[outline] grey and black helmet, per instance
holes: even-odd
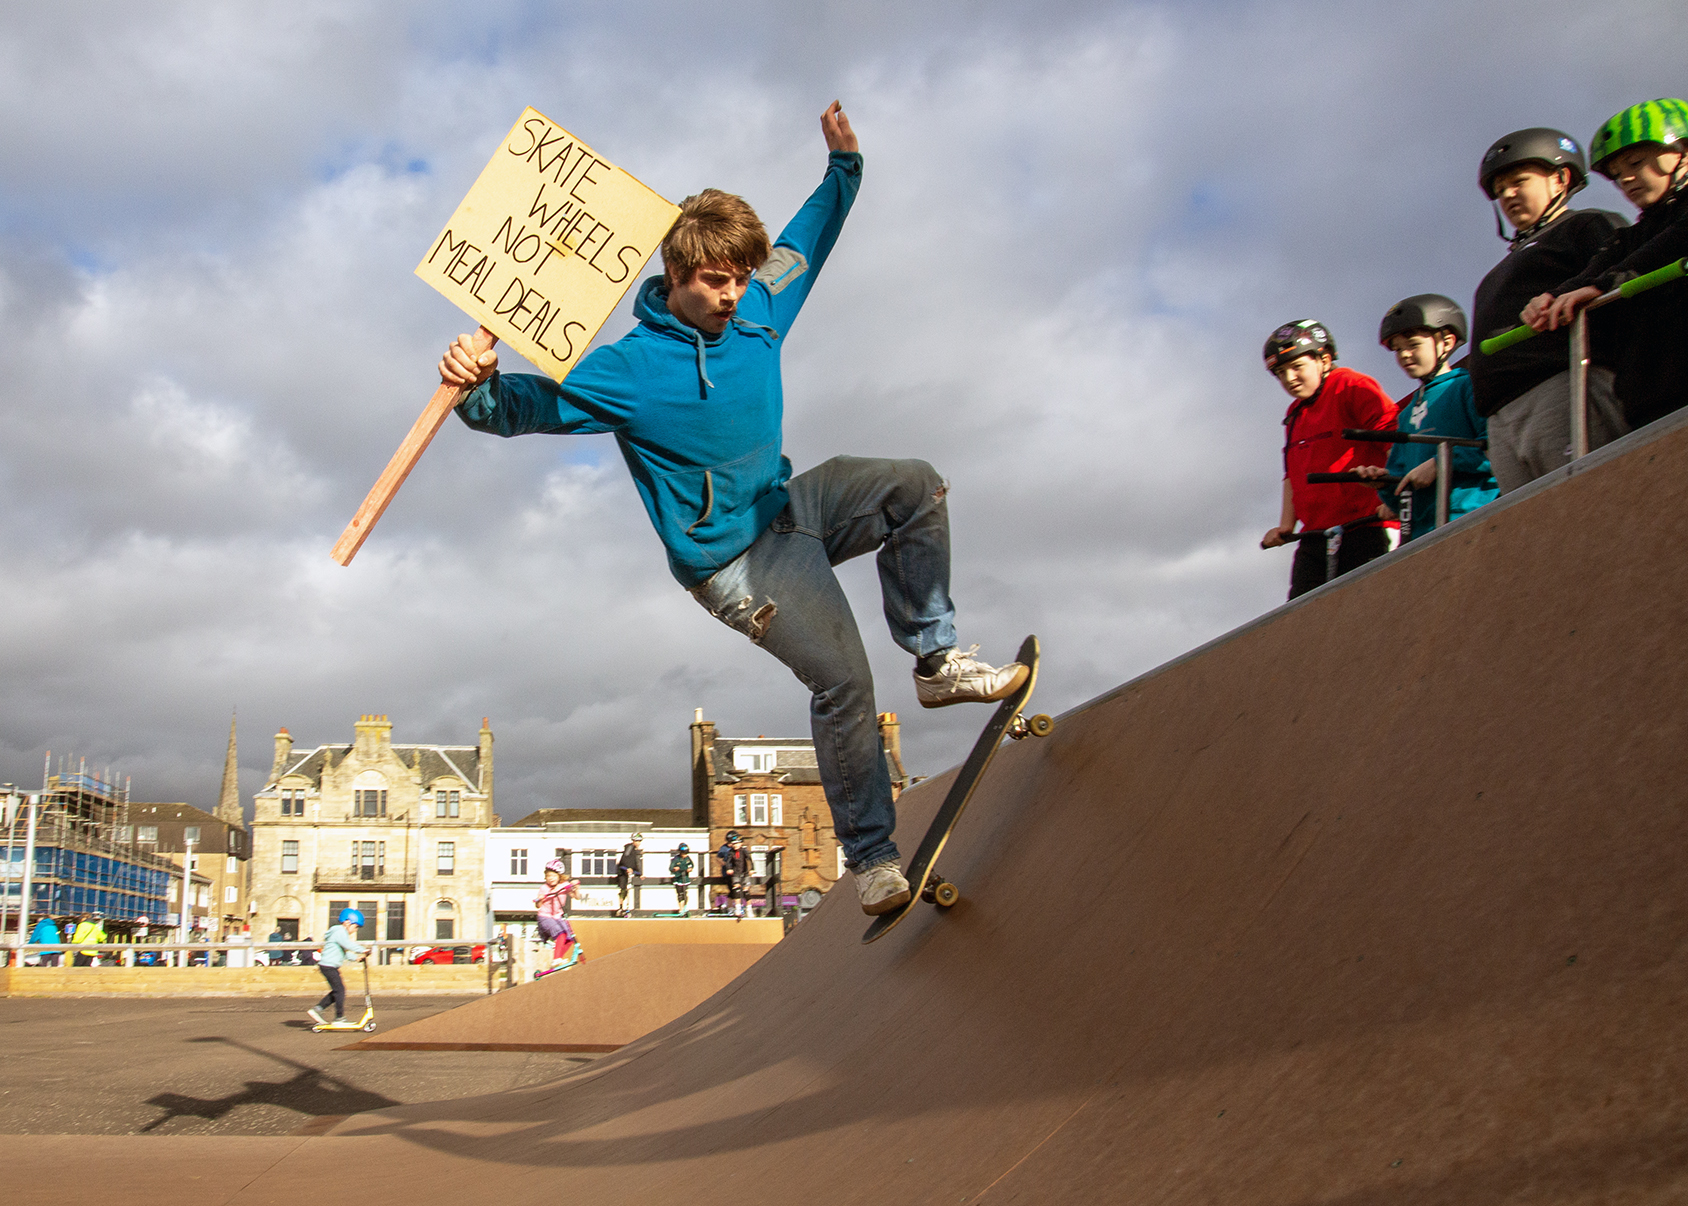
[[[1571,136],[1557,129],[1537,127],[1514,131],[1495,141],[1485,153],[1480,164],[1479,183],[1486,197],[1493,199],[1492,183],[1495,177],[1512,168],[1529,163],[1539,164],[1550,170],[1569,168],[1571,177],[1566,197],[1585,187],[1588,175],[1587,159],[1582,148]]]
[[[1453,300],[1443,295],[1428,293],[1403,299],[1390,308],[1382,319],[1379,331],[1379,343],[1387,348],[1392,337],[1417,330],[1450,330],[1456,335],[1457,345],[1468,341],[1468,323],[1463,309]]]
[[[1304,355],[1328,354],[1334,359],[1338,353],[1333,338],[1324,324],[1312,319],[1304,319],[1282,325],[1273,332],[1264,345],[1263,354],[1266,370],[1275,373],[1278,367]]]

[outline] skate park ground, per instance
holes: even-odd
[[[12,1135],[304,1135],[355,1112],[502,1091],[554,1080],[594,1058],[590,1054],[342,1050],[362,1033],[313,1033],[305,1013],[314,998],[39,999],[1,998],[0,1130]],[[463,996],[399,998],[376,1005],[382,1029],[412,1023],[464,1004]],[[355,993],[348,1012],[362,1009]]]

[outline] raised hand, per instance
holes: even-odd
[[[835,100],[822,115],[821,121],[823,132],[829,152],[834,151],[859,152],[859,143],[839,102]]]

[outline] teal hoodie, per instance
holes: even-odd
[[[1453,368],[1426,381],[1398,407],[1397,429],[1404,433],[1486,439],[1486,419],[1477,412],[1470,375],[1464,367]],[[1456,518],[1498,497],[1498,487],[1492,475],[1487,454],[1482,448],[1453,447],[1453,476],[1450,494],[1450,518]],[[1408,443],[1392,445],[1386,466],[1388,474],[1400,477],[1435,456],[1436,445]],[[1404,539],[1413,539],[1430,531],[1433,520],[1437,526],[1449,521],[1436,518],[1436,488],[1413,490],[1413,529]],[[1400,501],[1392,489],[1378,492],[1392,508],[1398,508]]]
[[[730,325],[717,336],[680,323],[667,309],[663,276],[648,278],[640,284],[634,309],[638,324],[627,335],[586,355],[561,385],[543,376],[496,373],[459,404],[458,414],[470,427],[502,436],[613,432],[652,522],[667,551],[671,572],[688,589],[698,587],[749,547],[786,505],[791,464],[782,452],[781,345],[840,232],[859,187],[863,159],[858,152],[831,152],[825,178],[774,243],[770,256],[754,275]]]

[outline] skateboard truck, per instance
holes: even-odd
[[[1046,737],[1054,731],[1054,721],[1049,715],[1040,713],[1029,717],[1017,715],[1007,728],[1007,736],[1017,741],[1029,736]]]

